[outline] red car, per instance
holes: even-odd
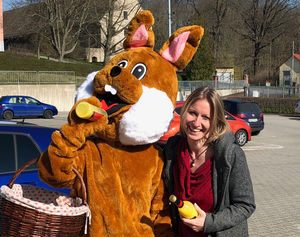
[[[225,117],[230,126],[233,133],[234,133],[236,142],[239,146],[243,146],[247,142],[251,140],[251,129],[249,125],[242,119],[240,119],[232,115],[226,111],[225,112]],[[164,143],[167,141],[169,137],[176,135],[180,130],[180,112],[182,105],[183,107],[183,102],[177,102],[176,107],[174,110],[174,116],[169,128],[169,130],[160,138],[159,143]]]
[[[249,124],[242,119],[236,117],[230,114],[229,112],[225,111],[225,117],[231,128],[231,129],[235,136],[235,141],[239,146],[243,146],[244,145],[249,141],[251,140],[251,128]]]

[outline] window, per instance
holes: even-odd
[[[179,116],[181,112],[181,108],[183,107],[177,107],[176,106],[175,111]]]
[[[236,121],[235,120],[237,119],[235,119],[229,114],[225,112],[225,116],[226,120]]]
[[[256,112],[261,113],[259,106],[255,103],[242,103],[238,104],[238,111],[243,112],[249,112],[251,113]]]
[[[17,103],[19,103],[19,104],[23,103],[23,101],[22,97],[17,97],[17,101],[16,99]]]
[[[283,71],[283,77],[290,77],[290,71]]]
[[[39,157],[41,153],[40,152],[37,147],[33,141],[29,136],[23,135],[16,135],[17,150],[18,160],[18,165],[17,169],[21,168],[24,164],[31,160]],[[34,169],[35,167],[33,164],[32,166],[30,166],[26,169]]]
[[[11,173],[22,167],[26,163],[32,159],[40,157],[41,152],[40,151],[35,143],[29,136],[21,134],[8,134],[4,133],[0,135],[0,147],[1,151],[0,164],[0,173]],[[27,168],[27,170],[31,169],[36,169],[35,165],[32,165]],[[16,165],[16,160],[18,161]],[[17,155],[17,159],[16,158]]]
[[[38,104],[38,100],[37,102],[35,99],[27,97],[25,97],[25,103],[28,104]]]
[[[289,71],[283,71],[283,82],[284,86],[290,86],[291,84],[291,72]]]
[[[98,62],[97,57],[93,56],[95,57],[92,57],[92,62],[97,62],[97,60]]]
[[[237,113],[236,108],[236,104],[232,102],[232,103],[228,101],[223,101],[224,107],[225,110],[232,114],[233,114]]]
[[[0,173],[2,173],[15,172],[15,152],[13,136],[12,134],[0,134],[0,148],[1,152],[0,163]]]
[[[15,97],[11,97],[8,102],[8,103],[12,103],[13,104],[17,103],[17,98]]]
[[[129,19],[128,18],[128,12],[127,11],[123,11],[123,15],[125,20]]]
[[[220,82],[231,83],[232,79],[232,73],[230,72],[217,72],[218,81]]]

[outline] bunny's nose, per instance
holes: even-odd
[[[110,76],[112,77],[116,77],[117,76],[121,73],[122,69],[118,66],[114,66],[111,70],[110,72]]]

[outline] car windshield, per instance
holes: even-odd
[[[2,102],[5,97],[3,96],[0,97],[0,102]]]
[[[260,112],[260,110],[257,104],[255,103],[242,103],[238,104],[238,111],[245,112]]]
[[[177,108],[176,106],[175,111],[179,116],[181,111],[182,106],[178,107]]]

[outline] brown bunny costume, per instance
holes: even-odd
[[[164,186],[161,177],[163,162],[160,152],[153,144],[167,131],[172,117],[177,94],[177,80],[176,71],[185,67],[192,58],[197,49],[203,34],[203,29],[199,26],[189,26],[177,30],[163,46],[159,53],[153,52],[154,40],[154,34],[151,27],[155,22],[150,11],[142,11],[133,18],[128,28],[126,39],[124,43],[124,52],[120,53],[110,60],[105,67],[91,75],[79,90],[78,98],[107,110],[108,116],[93,122],[78,118],[75,113],[76,103],[69,114],[69,123],[63,126],[59,132],[52,133],[52,142],[49,147],[42,155],[38,163],[40,178],[54,187],[65,187],[72,188],[72,195],[80,195],[80,184],[72,171],[72,167],[76,168],[83,176],[87,186],[88,202],[92,215],[92,222],[89,229],[89,236],[128,236],[133,237],[148,236],[171,236],[170,219],[166,210],[167,206],[164,197]]]

